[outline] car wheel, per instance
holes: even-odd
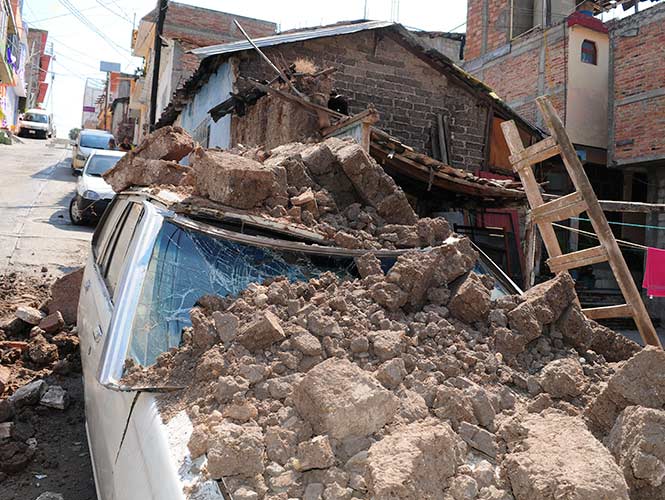
[[[86,225],[86,220],[81,209],[80,208],[79,203],[80,199],[78,195],[75,195],[72,199],[69,206],[69,213],[72,224],[77,225]]]

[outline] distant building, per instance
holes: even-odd
[[[98,121],[97,104],[100,98],[104,97],[105,91],[105,81],[100,79],[87,78],[84,90],[82,109],[81,128],[98,128]]]
[[[16,128],[19,115],[25,108],[26,89],[25,84],[25,61],[27,54],[27,30],[22,21],[23,0],[0,0],[0,114],[0,127]]]
[[[28,49],[25,66],[27,100],[26,107],[27,109],[38,107],[44,103],[49,84],[46,79],[51,58],[52,55],[47,47],[48,31],[37,29],[30,29],[28,33],[28,40],[27,45]]]
[[[466,37],[464,33],[456,33],[425,31],[417,31],[415,30],[410,32],[421,41],[420,42],[442,53],[455,62],[459,62],[464,59],[464,50]]]
[[[250,36],[259,37],[275,33],[277,27],[275,23],[169,1],[162,37],[163,43],[160,62],[157,107],[157,120],[170,101],[173,93],[198,67],[200,59],[187,51],[193,48],[243,39],[242,35],[233,22],[236,18]],[[154,46],[157,13],[154,9],[140,20],[138,28],[134,31],[131,44],[133,55],[144,58],[145,64],[130,98],[129,107],[136,119],[135,141],[139,142],[148,131],[153,68]]]

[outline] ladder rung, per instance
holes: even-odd
[[[561,197],[532,209],[531,214],[532,220],[538,224],[555,222],[564,220],[581,213],[585,211],[587,207],[585,200],[580,192],[575,192],[568,195]]]
[[[597,246],[591,248],[566,254],[548,259],[547,263],[553,273],[557,273],[571,269],[582,267],[605,261],[608,259],[607,253],[605,247],[601,246]]]
[[[560,148],[553,136],[548,138],[526,148],[521,152],[514,154],[509,157],[510,162],[517,168],[530,166],[543,161],[556,155],[560,154]]]
[[[620,305],[616,305],[601,307],[582,309],[582,311],[589,319],[605,319],[616,318],[633,317],[633,309],[627,304],[622,304]]]

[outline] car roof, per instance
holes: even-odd
[[[48,115],[49,113],[48,111],[43,109],[33,108],[34,109],[29,109],[25,112],[27,113],[38,114],[43,114]]]
[[[123,156],[127,153],[123,151],[109,150],[93,150],[91,157],[94,156],[106,156],[121,157]]]
[[[109,132],[104,130],[92,129],[83,129],[80,133],[80,134],[91,135],[106,135],[111,136],[113,135]]]

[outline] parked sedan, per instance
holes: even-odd
[[[78,310],[78,325],[85,391],[86,426],[99,500],[223,500],[229,497],[221,493],[217,482],[201,477],[201,460],[193,460],[187,446],[194,427],[186,411],[165,419],[156,394],[173,388],[124,385],[122,379],[127,363],[151,366],[160,354],[181,344],[183,328],[191,325],[189,310],[202,295],[236,296],[252,284],[277,276],[288,276],[290,280],[304,281],[330,270],[342,278],[358,276],[353,257],[364,251],[312,245],[306,242],[280,237],[286,229],[259,218],[235,219],[235,213],[204,213],[200,217],[181,207],[180,195],[145,188],[117,195],[97,227],[84,273]],[[519,289],[481,254],[479,271],[493,274],[498,280],[495,294],[519,293]],[[388,270],[403,250],[382,250],[377,253]]]
[[[91,153],[96,150],[109,150],[109,141],[114,138],[112,134],[103,130],[83,129],[79,134],[73,146],[72,159],[71,166],[74,174],[83,167]]]
[[[106,209],[115,194],[110,185],[103,180],[102,175],[114,166],[125,153],[118,151],[95,151],[89,157],[78,180],[76,193],[70,203],[69,211],[72,224],[81,225],[98,221]]]

